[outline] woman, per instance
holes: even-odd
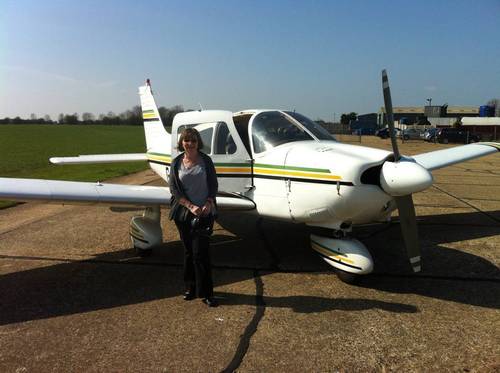
[[[211,233],[216,210],[216,196],[218,185],[214,164],[209,156],[200,151],[203,145],[199,132],[193,128],[187,128],[182,131],[178,143],[178,149],[182,152],[172,161],[169,179],[170,190],[172,195],[170,216],[175,222],[184,246],[184,277],[185,287],[184,300],[192,300],[197,296],[210,307],[216,307],[217,303],[213,296],[213,286],[209,250],[209,237]]]

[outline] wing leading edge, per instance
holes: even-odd
[[[85,155],[81,155],[74,157],[52,157],[49,159],[52,164],[62,165],[69,164],[80,164],[103,163],[130,162],[131,161],[147,161],[147,155],[144,153],[130,153],[128,154],[105,154]]]
[[[83,182],[64,181],[37,179],[7,178],[0,178],[0,200],[29,201],[38,200],[47,202],[73,204],[100,204],[116,206],[143,206],[160,205],[169,206],[171,195],[168,187],[114,184]],[[220,210],[251,210],[255,208],[254,202],[240,196],[219,196],[217,201]]]
[[[411,157],[418,163],[430,171],[458,163],[463,162],[491,154],[500,151],[500,143],[492,142],[483,142],[481,143],[477,143],[454,147],[416,155]]]
[[[64,202],[70,204],[92,204],[127,205],[162,205],[167,204],[170,200],[170,193],[168,188],[164,187],[129,185],[83,182],[62,181],[38,179],[4,178],[0,178],[0,199],[8,200],[23,201],[39,200],[49,202]]]

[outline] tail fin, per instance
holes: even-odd
[[[141,103],[145,134],[147,151],[159,151],[165,154],[165,149],[170,149],[171,145],[171,136],[165,129],[161,120],[158,109],[155,102],[151,88],[149,79],[146,80],[146,85],[139,87],[139,92]],[[170,150],[166,152],[170,153]]]

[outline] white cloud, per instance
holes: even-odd
[[[44,71],[29,67],[24,66],[4,65],[0,65],[0,69],[6,70],[12,72],[17,72],[34,75],[40,78],[47,79],[51,79],[66,83],[75,84],[83,86],[98,88],[108,88],[116,86],[118,83],[115,81],[111,81],[95,82],[78,79],[73,77],[56,73]]]

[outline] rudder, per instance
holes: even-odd
[[[165,130],[156,104],[152,92],[149,79],[146,80],[146,85],[139,87],[139,92],[143,117],[147,151],[149,152],[154,151],[159,151],[163,149],[170,148],[171,144],[171,135]]]

